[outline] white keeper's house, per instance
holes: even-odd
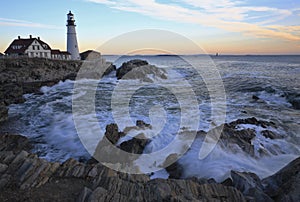
[[[20,36],[11,43],[4,53],[8,56],[17,57],[24,56],[32,58],[35,57],[52,59],[71,60],[71,54],[68,52],[57,50],[52,50],[50,46],[39,38],[40,37],[34,38],[30,34],[29,38],[21,38]]]

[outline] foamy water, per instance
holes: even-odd
[[[178,57],[140,57],[138,57],[167,70],[169,79],[164,83],[165,87],[156,83],[142,83],[138,81],[119,81],[111,74],[100,81],[90,80],[82,80],[79,91],[73,91],[74,81],[61,82],[54,86],[41,88],[43,95],[36,95],[32,94],[24,95],[27,101],[23,104],[11,105],[9,109],[10,124],[4,127],[3,130],[14,130],[28,137],[36,143],[34,150],[43,158],[53,161],[64,161],[71,157],[85,161],[91,157],[87,151],[93,151],[103,136],[97,129],[99,125],[103,132],[107,124],[117,122],[121,131],[127,126],[134,125],[136,120],[142,120],[153,125],[153,129],[145,132],[151,137],[151,141],[146,147],[144,152],[149,153],[161,150],[177,137],[176,133],[191,130],[191,128],[182,128],[181,120],[198,120],[198,130],[208,131],[211,127],[212,117],[212,109],[209,92],[202,78],[192,69],[186,69],[187,64]],[[197,177],[214,178],[219,181],[225,179],[232,170],[247,171],[254,172],[261,177],[269,176],[300,155],[299,141],[300,121],[300,111],[293,109],[284,95],[288,93],[297,93],[300,89],[300,57],[273,57],[220,57],[213,59],[222,76],[226,93],[226,123],[241,118],[255,117],[259,119],[276,122],[278,129],[269,128],[275,132],[284,135],[283,139],[270,140],[261,135],[261,128],[250,125],[241,125],[236,129],[253,128],[256,132],[256,136],[252,143],[256,151],[262,146],[270,155],[263,157],[257,155],[252,157],[235,148],[224,148],[217,146],[204,160],[199,160],[199,152],[203,139],[197,138],[190,149],[178,162],[184,167],[184,177]],[[79,115],[85,121],[78,123],[75,128],[72,112],[72,99],[84,98],[92,85],[96,90],[95,108],[97,123],[90,113]],[[148,159],[159,165],[163,164],[165,157],[177,151],[170,151],[157,159]],[[87,130],[84,138],[85,148],[78,136],[76,128]],[[185,95],[188,91],[191,88],[196,95],[196,103],[191,104],[191,99]],[[147,163],[138,159],[134,162],[143,170],[148,171]],[[115,107],[121,106],[128,94],[131,96],[128,109]],[[151,177],[166,178],[168,175],[165,170],[161,170]],[[200,57],[190,56],[191,61],[206,66]],[[118,65],[134,57],[124,57],[114,63]],[[183,105],[193,112],[185,115],[181,109]],[[131,139],[134,133],[122,138],[119,143]],[[172,92],[173,88],[181,95],[182,99]],[[260,102],[252,99],[253,95],[260,97]],[[221,105],[222,100],[216,100],[216,106]],[[118,99],[114,100],[112,106],[112,99],[115,95]],[[214,79],[213,75],[206,79]],[[176,73],[169,71],[175,69]],[[123,115],[129,113],[129,117]],[[187,81],[182,83],[183,78]],[[206,68],[210,68],[209,64]]]

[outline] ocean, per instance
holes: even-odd
[[[158,152],[169,145],[179,132],[195,130],[208,131],[222,122],[231,122],[238,119],[253,117],[259,120],[272,121],[278,126],[274,132],[284,135],[283,139],[267,139],[258,135],[252,142],[255,148],[263,147],[271,151],[269,156],[265,157],[253,156],[216,146],[210,154],[203,159],[199,159],[199,152],[202,142],[196,138],[194,143],[178,162],[184,168],[183,177],[213,178],[219,181],[225,180],[231,170],[254,172],[261,178],[269,176],[300,155],[300,110],[294,109],[289,99],[300,97],[300,56],[215,56],[209,57],[198,55],[180,57],[167,55],[158,56],[105,56],[106,60],[111,61],[118,67],[124,62],[134,59],[146,60],[151,64],[164,69],[168,78],[166,80],[150,76],[153,82],[144,82],[136,80],[117,80],[114,72],[96,81],[87,79],[78,81],[81,85],[74,91],[75,81],[66,80],[51,87],[41,87],[42,95],[32,94],[25,95],[26,102],[21,104],[14,104],[9,106],[9,122],[1,130],[13,131],[28,137],[35,145],[34,150],[39,156],[48,160],[63,162],[69,158],[73,158],[84,161],[90,158],[89,151],[93,151],[102,138],[107,124],[117,123],[121,131],[128,126],[135,125],[136,120],[141,120],[152,125],[155,129],[151,137],[151,141],[145,148],[144,153]],[[87,104],[83,98],[79,107],[72,108],[72,100],[87,96],[90,88],[95,89],[94,108],[95,114],[81,113],[76,114],[83,120],[74,123],[74,109],[85,108]],[[167,178],[169,174],[163,169],[154,173],[153,178]],[[260,135],[262,128],[244,125],[244,128],[250,127]],[[136,163],[143,171],[144,161],[137,159]],[[82,135],[78,135],[78,130],[87,132]],[[102,133],[97,130],[100,126]]]

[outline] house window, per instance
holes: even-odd
[[[41,47],[37,46],[37,50],[40,50],[40,48]]]
[[[32,46],[33,50],[35,50],[35,45]]]

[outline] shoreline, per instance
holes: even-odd
[[[74,159],[70,159],[62,163],[54,162],[49,162],[30,152],[32,146],[27,138],[19,135],[11,134],[0,135],[0,199],[19,200],[38,200],[45,199],[53,201],[64,198],[68,201],[92,201],[96,199],[101,201],[116,200],[126,201],[131,200],[145,201],[162,200],[171,200],[182,201],[193,200],[208,201],[212,200],[247,201],[264,201],[297,200],[299,196],[296,189],[290,188],[299,186],[299,180],[300,157],[291,162],[275,174],[264,179],[259,179],[254,173],[231,171],[231,177],[220,183],[210,179],[200,179],[196,178],[184,179],[150,179],[148,175],[142,174],[128,174],[114,171],[97,162],[81,163]]]
[[[158,179],[150,180],[149,175],[129,175],[111,170],[99,163],[81,163],[74,159],[70,159],[62,163],[45,161],[29,151],[32,146],[25,137],[13,135],[0,135],[0,187],[2,191],[0,199],[24,200],[31,196],[33,200],[41,198],[56,200],[63,198],[82,201],[90,201],[94,199],[113,200],[134,200],[128,196],[137,196],[138,200],[177,200],[181,201],[190,200],[219,200],[242,201],[250,200],[265,201],[292,199],[297,199],[298,194],[289,189],[293,186],[299,186],[299,178],[300,158],[296,159],[275,174],[264,179],[260,179],[255,173],[231,171],[229,178],[220,183],[210,179],[199,179],[195,177],[191,179],[177,179],[181,178],[179,165],[173,164],[167,168],[170,175],[169,180]],[[59,82],[67,79],[74,80],[83,61],[64,61],[21,58],[22,59],[0,60],[1,77],[0,98],[0,111],[1,119],[7,115],[6,105],[24,102],[23,95],[27,93],[40,93],[40,87],[54,85]],[[234,123],[228,123],[225,128],[224,139],[229,144],[234,143],[252,156],[254,151],[250,143],[253,136],[253,131],[247,129],[240,132],[234,130],[237,124],[251,124],[263,126],[271,126],[275,123],[260,121],[253,117],[246,120],[239,119]],[[122,146],[133,153],[142,151],[147,143],[138,143],[139,147],[135,147],[137,142],[133,139]],[[264,134],[269,138],[282,138],[268,131]],[[113,137],[113,145],[117,142],[119,137]],[[51,191],[58,194],[50,196]],[[108,133],[108,137],[114,134]]]
[[[56,84],[61,81],[70,80],[75,80],[78,72],[82,65],[86,61],[60,60],[56,60],[40,58],[0,58],[0,123],[6,120],[8,115],[8,105],[13,104],[23,103],[25,101],[23,97],[24,94],[33,93],[41,93],[39,89],[43,86],[52,86]],[[114,70],[114,66],[110,63],[106,61],[106,65],[108,65],[108,71],[104,73],[108,73],[113,70]]]

